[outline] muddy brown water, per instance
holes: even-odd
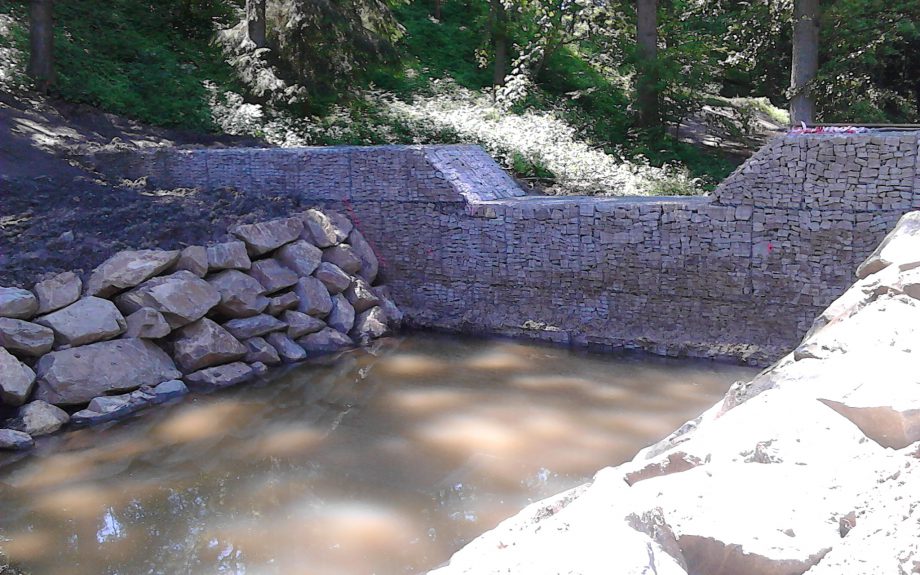
[[[621,463],[714,403],[734,381],[752,378],[753,369],[703,361],[665,359],[651,356],[595,354],[502,340],[467,339],[423,334],[388,339],[372,351],[355,351],[319,364],[302,365],[273,375],[269,381],[187,398],[102,428],[80,430],[43,440],[34,453],[0,466],[0,548],[25,571],[37,574],[412,574],[440,565],[464,544],[529,503],[585,482],[601,467]]]

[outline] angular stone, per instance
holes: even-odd
[[[246,245],[240,241],[232,241],[224,243],[218,244],[207,247],[207,254],[209,271],[214,271],[230,269],[243,270],[247,270],[251,267],[251,262],[246,249]]]
[[[121,339],[107,341],[50,353],[42,357],[36,365],[38,384],[35,397],[57,405],[74,405],[88,402],[95,397],[134,389],[144,385],[153,385],[182,376],[169,356],[155,345],[147,340],[137,339]]]
[[[271,315],[277,316],[286,310],[295,309],[299,306],[300,300],[294,292],[288,292],[277,296],[270,298],[270,302],[265,311]]]
[[[97,424],[122,418],[138,410],[147,405],[150,401],[140,401],[132,399],[132,393],[115,396],[103,396],[92,399],[86,409],[77,412],[72,416],[71,421],[74,425],[80,426]]]
[[[116,254],[94,269],[85,287],[86,295],[101,297],[110,297],[121,291],[138,285],[146,280],[167,270],[179,259],[180,251],[146,250],[123,251]]]
[[[314,209],[310,209],[300,215],[305,225],[304,232],[304,238],[309,239],[317,246],[323,248],[338,244],[345,240],[352,229],[352,224],[348,219],[337,213],[330,211],[324,213]]]
[[[348,242],[361,261],[361,267],[357,274],[371,285],[376,278],[379,270],[379,262],[374,250],[358,229],[354,229],[349,235]]]
[[[18,406],[23,404],[28,398],[32,390],[36,376],[32,369],[22,363],[3,348],[0,348],[0,400],[7,405]]]
[[[300,361],[306,358],[306,353],[303,348],[298,345],[289,337],[285,334],[280,332],[275,332],[268,335],[265,339],[271,346],[275,348],[282,360],[286,362],[293,362]]]
[[[377,305],[380,303],[380,299],[372,290],[371,286],[363,279],[357,278],[343,293],[348,301],[354,309],[356,313],[360,313]]]
[[[323,283],[329,293],[333,295],[341,293],[351,285],[352,281],[350,276],[337,266],[328,262],[322,262],[317,268],[313,275]]]
[[[293,339],[296,339],[303,336],[320,330],[326,327],[325,322],[312,316],[301,312],[288,310],[283,313],[282,318],[288,326],[287,335]]]
[[[236,361],[243,358],[247,351],[245,346],[235,338],[226,330],[208,318],[204,318],[182,328],[177,332],[174,344],[174,357],[180,368],[186,373],[197,371],[205,368]]]
[[[205,277],[209,270],[208,250],[203,246],[188,246],[181,251],[179,257],[172,271],[187,271],[200,278]]]
[[[0,429],[0,450],[12,450],[14,451],[30,449],[34,446],[34,442],[31,436],[23,432],[10,429]]]
[[[280,262],[302,277],[310,276],[322,260],[323,251],[306,240],[299,240],[286,245],[279,249],[275,256]]]
[[[214,286],[187,270],[181,270],[169,275],[152,279],[132,290],[117,297],[116,302],[123,313],[132,314],[143,308],[150,308],[162,314],[171,329],[176,329],[199,319],[221,302],[221,294]]]
[[[355,312],[353,308],[342,294],[338,294],[333,297],[333,307],[326,321],[329,326],[346,335],[352,329],[355,319]]]
[[[126,328],[126,320],[111,301],[96,297],[90,296],[81,299],[67,307],[36,319],[35,323],[49,327],[55,332],[55,344],[60,345],[78,346],[111,339],[123,333]]]
[[[297,311],[318,317],[325,317],[332,310],[332,300],[327,290],[321,281],[313,277],[304,277],[299,280],[294,289],[294,292],[299,300]]]
[[[361,268],[362,262],[352,247],[347,244],[339,244],[323,250],[323,261],[334,264],[348,274],[356,274]]]
[[[354,342],[346,335],[332,328],[326,328],[315,333],[303,337],[297,340],[297,343],[305,349],[308,353],[315,354],[327,353],[349,348],[354,347]]]
[[[251,254],[259,255],[269,252],[297,239],[300,235],[303,228],[303,222],[301,218],[291,217],[252,224],[238,225],[230,229],[230,233],[245,242]]]
[[[144,307],[129,315],[126,319],[127,326],[124,336],[130,338],[158,339],[164,337],[170,333],[171,327],[161,313],[150,307]]]
[[[840,397],[820,397],[820,401],[856,425],[866,436],[885,448],[902,449],[920,440],[920,398],[917,393],[918,385],[912,381],[905,382],[901,377],[873,385],[862,385]]]
[[[226,316],[233,318],[251,317],[260,313],[268,306],[269,300],[264,295],[264,288],[258,280],[242,272],[235,270],[227,270],[212,276],[208,281],[220,294],[220,302],[217,306],[217,311]]]
[[[0,287],[0,317],[19,319],[27,319],[33,316],[38,309],[38,299],[29,291],[24,289],[11,287]]]
[[[54,341],[54,333],[50,328],[21,320],[6,318],[0,318],[0,347],[6,348],[7,350],[30,356],[40,356],[50,351]]]
[[[282,265],[273,258],[254,261],[252,267],[249,273],[262,284],[266,293],[273,293],[296,284],[298,280],[298,275],[290,269]]]
[[[254,362],[249,365],[252,370],[252,372],[255,376],[259,376],[263,375],[267,373],[269,369],[267,365],[261,362]]]
[[[385,312],[378,306],[366,310],[358,314],[350,334],[357,342],[365,344],[371,340],[384,336],[388,331],[387,320]]]
[[[16,429],[28,434],[33,437],[54,433],[69,421],[70,417],[65,411],[44,401],[38,400],[29,403],[21,407],[17,415],[15,422]]]
[[[33,289],[38,298],[38,305],[37,314],[45,314],[68,306],[80,299],[82,288],[82,281],[75,273],[67,271],[35,284]]]
[[[161,383],[153,387],[150,392],[153,396],[153,403],[162,403],[175,398],[187,394],[189,391],[186,385],[180,380],[170,380]]]
[[[371,289],[380,300],[379,305],[386,315],[388,325],[395,328],[399,327],[402,323],[403,319],[403,314],[390,297],[389,290],[386,286],[378,286]]]
[[[227,364],[209,368],[186,375],[184,379],[191,389],[202,390],[206,390],[231,386],[250,380],[254,375],[252,368],[245,363],[241,362],[235,362]]]
[[[283,330],[287,328],[286,323],[270,315],[265,314],[261,314],[256,316],[231,320],[223,324],[223,327],[235,337],[240,340],[248,339],[254,337],[263,335],[270,332]]]
[[[275,365],[281,363],[277,350],[264,339],[260,337],[255,337],[244,341],[248,351],[244,359],[246,363],[250,363],[260,362],[269,365]]]

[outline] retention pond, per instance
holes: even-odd
[[[646,355],[595,354],[501,340],[468,339],[422,334],[382,340],[374,349],[351,352],[335,359],[277,372],[269,381],[197,396],[143,412],[126,421],[48,438],[30,455],[0,461],[0,548],[26,572],[49,574],[303,574],[318,575],[419,573],[443,563],[462,545],[527,504],[587,481],[599,467],[621,463],[714,403],[733,381],[752,378],[753,369],[705,361],[664,359]]]

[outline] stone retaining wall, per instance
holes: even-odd
[[[729,177],[710,198],[528,197],[484,152],[475,146],[190,150],[166,150],[104,157],[110,172],[130,178],[146,177],[158,187],[231,187],[252,192],[300,196],[352,216],[380,256],[381,269],[409,323],[422,327],[534,337],[566,343],[647,349],[669,355],[728,356],[764,364],[794,347],[816,315],[852,283],[852,272],[904,212],[920,206],[920,186],[917,175],[918,138],[916,133],[787,136],[774,140]]]

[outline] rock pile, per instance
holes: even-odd
[[[857,283],[823,312],[798,348],[750,382],[735,384],[721,402],[624,465],[600,471],[591,483],[533,505],[459,551],[437,575],[505,573],[651,573],[681,575],[907,574],[920,572],[920,505],[916,494],[920,479],[920,381],[917,368],[920,337],[920,211],[906,214],[877,250],[859,267]]]
[[[108,421],[188,392],[188,388],[214,388],[236,384],[262,374],[269,366],[362,345],[384,335],[402,319],[383,286],[375,286],[379,264],[373,250],[349,220],[340,214],[312,209],[290,217],[231,228],[232,241],[210,246],[190,246],[180,251],[148,250],[120,252],[96,267],[85,281],[70,271],[39,281],[32,290],[0,286],[0,406],[17,411],[0,432],[0,449],[25,449],[32,446],[34,436],[52,433],[68,423],[82,425]]]

